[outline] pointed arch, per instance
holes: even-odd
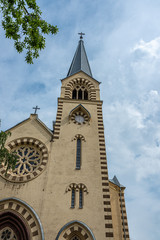
[[[76,220],[74,220],[64,225],[60,230],[57,235],[56,240],[62,240],[67,239],[65,240],[70,240],[74,239],[75,236],[79,237],[82,240],[86,240],[84,239],[91,240],[96,240],[93,233],[89,227],[84,223],[80,221]]]
[[[87,109],[81,104],[79,104],[79,105],[72,109],[69,114],[69,119],[73,121],[73,122],[78,124],[82,124],[82,123],[77,122],[75,118],[75,117],[79,115],[82,116],[83,116],[84,120],[83,123],[84,124],[87,122],[89,122],[91,118],[91,115]]]
[[[27,225],[19,215],[18,217],[18,214],[9,210],[8,210],[1,213],[0,214],[0,239],[10,239],[11,235],[13,235],[13,239],[18,239],[29,240],[31,237],[30,230],[28,226]]]
[[[34,210],[33,208],[23,201],[19,199],[15,198],[8,198],[0,200],[0,230],[3,235],[3,230],[6,231],[6,229],[10,230],[16,234],[17,239],[21,239],[28,240],[32,239],[33,240],[38,238],[40,240],[44,240],[44,235],[42,225],[39,218],[37,214]]]

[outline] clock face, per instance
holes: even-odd
[[[75,120],[79,123],[83,123],[84,121],[84,117],[80,115],[76,115],[78,116],[75,116]]]

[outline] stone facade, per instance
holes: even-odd
[[[102,108],[102,102],[100,98],[99,82],[87,74],[82,70],[62,80],[61,95],[58,99],[57,115],[53,133],[38,118],[38,114],[31,114],[29,118],[10,129],[12,135],[8,140],[6,145],[11,151],[15,150],[20,158],[19,162],[15,171],[9,171],[6,176],[4,166],[0,166],[0,189],[1,193],[0,208],[0,236],[3,240],[5,235],[10,234],[8,239],[59,240],[101,240],[105,239],[116,240],[129,239],[126,210],[124,196],[124,187],[113,181],[109,181],[106,156],[103,119]]]

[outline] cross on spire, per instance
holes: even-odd
[[[41,109],[37,107],[39,106],[33,107],[33,109],[35,109],[34,115],[35,113],[36,115],[37,110]]]
[[[83,35],[85,35],[85,33],[81,33],[83,32],[77,34],[81,35],[80,36],[81,41],[83,39]]]

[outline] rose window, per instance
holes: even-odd
[[[27,174],[34,171],[40,164],[41,162],[41,154],[40,150],[35,148],[36,147],[28,146],[22,145],[24,146],[17,147],[17,149],[14,149],[14,150],[19,158],[16,165],[15,170],[13,172],[14,174],[23,175]]]
[[[18,159],[14,170],[9,170],[7,174],[6,173],[4,165],[0,165],[0,175],[6,179],[12,182],[25,182],[30,180],[36,177],[40,174],[42,173],[46,166],[48,161],[48,152],[46,147],[43,143],[36,139],[29,138],[25,138],[23,139],[18,139],[9,143],[8,148],[18,156]]]
[[[17,240],[17,238],[14,232],[11,228],[7,227],[7,228],[0,230],[0,239],[3,240]]]

